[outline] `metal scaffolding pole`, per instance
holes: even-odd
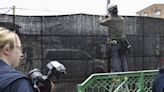
[[[107,11],[108,5],[109,3],[110,5],[110,0],[107,0],[107,4],[106,9],[107,15],[108,13],[108,9]]]

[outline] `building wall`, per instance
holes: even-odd
[[[138,15],[141,16],[147,16],[151,17],[164,18],[164,4],[154,4],[152,5],[137,12]]]

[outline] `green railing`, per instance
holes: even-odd
[[[152,90],[152,83],[154,78],[158,71],[159,70],[145,70],[143,71],[137,71],[123,72],[107,73],[103,73],[93,74],[86,79],[83,83],[79,84],[78,85],[78,92],[151,92]]]

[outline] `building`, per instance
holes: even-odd
[[[141,16],[147,16],[151,17],[164,18],[164,4],[154,4],[152,5],[151,5],[137,12],[138,15]]]

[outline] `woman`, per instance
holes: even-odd
[[[22,51],[21,43],[19,38],[17,34],[13,32],[8,29],[1,27],[0,28],[0,92],[34,92],[34,90],[30,82],[26,77],[25,75],[18,71],[14,69],[14,68],[18,66],[23,56]]]

